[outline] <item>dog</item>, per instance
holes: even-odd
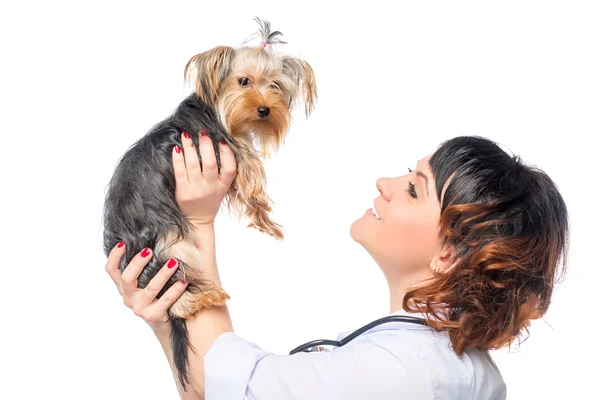
[[[221,165],[217,143],[224,140],[233,151],[237,164],[237,174],[225,198],[226,207],[239,218],[249,218],[248,227],[253,227],[279,240],[283,239],[282,227],[270,218],[272,202],[266,191],[266,179],[263,161],[279,148],[290,128],[291,113],[297,103],[304,101],[306,118],[313,110],[318,95],[313,68],[302,59],[273,52],[273,45],[285,44],[280,31],[272,31],[269,22],[255,18],[260,28],[253,36],[262,38],[259,46],[244,46],[252,37],[237,48],[219,46],[192,57],[184,68],[184,79],[196,89],[181,102],[171,115],[153,127],[149,132],[130,147],[118,162],[107,188],[103,212],[103,245],[106,256],[120,240],[126,243],[126,253],[120,264],[121,273],[136,254],[146,247],[153,249],[154,255],[138,277],[138,287],[143,289],[170,258],[176,258],[180,267],[157,296],[159,297],[178,280],[190,282],[186,290],[169,310],[172,329],[171,341],[175,365],[183,388],[190,383],[188,373],[188,350],[190,346],[184,321],[203,307],[224,304],[230,297],[223,289],[204,279],[200,273],[197,246],[190,224],[176,205],[172,150],[175,145],[181,146],[182,132],[190,132],[199,155],[198,132],[208,134],[214,143],[218,169]]]

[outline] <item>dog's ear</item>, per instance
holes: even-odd
[[[317,90],[315,77],[312,68],[306,61],[292,57],[286,57],[282,60],[283,64],[283,71],[294,80],[298,86],[302,80],[302,91],[304,96],[305,108],[305,113],[307,117],[310,115],[314,108],[314,105],[317,99]]]
[[[232,59],[235,49],[225,46],[218,46],[208,51],[196,55],[189,60],[184,70],[184,77],[186,81],[194,86],[199,97],[207,104],[212,107],[215,102],[222,82],[228,76]]]

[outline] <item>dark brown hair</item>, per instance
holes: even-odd
[[[551,179],[541,170],[525,165],[518,156],[510,156],[493,141],[478,136],[461,136],[443,142],[432,156],[429,162],[435,181],[437,197],[441,198],[443,185],[451,178],[443,198],[439,227],[440,238],[445,246],[454,248],[453,267],[437,273],[423,285],[410,289],[403,300],[403,308],[428,314],[429,324],[435,329],[448,331],[455,353],[460,354],[469,347],[496,349],[509,345],[525,331],[529,333],[530,320],[541,318],[548,309],[555,284],[563,280],[566,270],[569,241],[569,229],[567,209],[558,189]]]

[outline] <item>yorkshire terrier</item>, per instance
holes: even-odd
[[[201,131],[210,136],[214,144],[218,167],[221,167],[217,144],[223,139],[234,152],[237,164],[237,174],[225,200],[228,210],[240,218],[244,216],[250,220],[249,225],[280,240],[284,237],[281,227],[270,218],[272,201],[266,191],[266,178],[262,161],[280,146],[289,130],[292,110],[297,102],[303,98],[307,118],[312,111],[317,97],[315,77],[311,66],[302,59],[273,52],[272,45],[285,44],[279,31],[271,31],[269,22],[254,18],[261,28],[238,48],[219,46],[191,58],[184,69],[184,79],[195,87],[195,91],[180,103],[172,115],[156,125],[144,136],[129,148],[119,162],[107,189],[103,213],[104,234],[103,245],[106,256],[121,239],[126,243],[126,255],[121,261],[120,268],[122,272],[135,255],[145,247],[152,248],[154,255],[138,278],[138,287],[143,289],[170,258],[178,259],[179,268],[160,293],[159,297],[178,280],[190,282],[185,292],[169,309],[172,331],[171,339],[178,376],[184,390],[189,383],[187,350],[190,346],[185,321],[201,308],[224,304],[230,297],[223,289],[202,278],[197,251],[198,244],[190,230],[191,226],[179,209],[175,197],[175,184],[171,149],[176,145],[182,146],[181,133],[189,131],[200,157],[197,133]],[[256,35],[261,38],[260,45],[255,47],[243,46]]]

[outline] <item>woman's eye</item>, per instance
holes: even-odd
[[[409,180],[409,186],[407,190],[407,191],[413,198],[417,198],[417,194],[415,189],[415,185],[411,182]],[[409,166],[408,171],[409,169],[409,173],[412,173],[412,171]]]
[[[279,89],[279,84],[276,82],[272,82],[274,83],[271,83],[270,87],[273,89]]]
[[[410,182],[409,180],[409,186],[407,190],[407,191],[413,198],[417,198],[417,194],[415,189],[415,185]]]
[[[238,80],[238,84],[239,82],[240,86],[246,86],[250,85],[251,82],[250,82],[249,78],[245,77],[243,78],[239,78]]]

